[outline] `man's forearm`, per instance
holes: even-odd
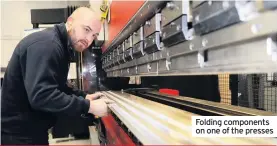
[[[66,85],[66,92],[69,94],[73,94],[77,96],[81,96],[85,98],[87,94],[83,91],[81,90],[72,88]]]
[[[87,94],[83,91],[78,89],[72,89],[73,93],[74,94],[78,96],[81,96],[86,97]]]

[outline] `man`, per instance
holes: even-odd
[[[20,41],[16,47],[8,65],[7,69],[5,73],[1,95],[1,140],[2,144],[48,144],[48,129],[54,125],[56,118],[60,115],[76,116],[89,113],[99,117],[107,116],[107,105],[113,101],[104,98],[96,99],[103,95],[99,93],[88,95],[80,91],[75,91],[68,87],[66,84],[70,61],[73,54],[74,49],[80,53],[90,46],[99,33],[101,26],[100,15],[87,8],[83,7],[77,9],[68,19],[66,23],[55,25],[53,28],[31,34]]]

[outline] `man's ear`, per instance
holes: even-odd
[[[67,23],[66,21],[68,27],[69,27],[70,30],[73,24],[74,19],[72,17],[68,17],[67,19]]]

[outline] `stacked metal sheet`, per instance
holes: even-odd
[[[218,144],[222,145],[249,144],[263,145],[277,144],[277,138],[233,138],[229,137],[225,138],[211,137],[193,137],[191,129],[191,116],[196,116],[198,115],[188,112],[179,109],[155,102],[136,96],[122,92],[116,92],[106,91],[108,92],[103,92],[107,97],[115,101],[115,104],[110,105],[109,107],[112,111],[113,115],[122,126],[127,127],[127,133],[142,144],[145,145],[153,144],[158,145],[165,144],[169,145],[174,144],[205,144],[214,145]]]

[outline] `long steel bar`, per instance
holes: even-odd
[[[178,96],[172,96],[163,94],[156,92],[152,91],[154,92],[148,92],[138,93],[138,95],[149,96],[147,97],[158,98],[164,100],[168,102],[174,102],[179,104],[180,105],[188,106],[193,107],[196,109],[205,109],[202,111],[209,109],[210,112],[217,114],[215,115],[242,116],[277,116],[277,114],[272,112],[264,111],[242,107],[232,105],[228,105],[205,100],[197,99],[188,97]]]

